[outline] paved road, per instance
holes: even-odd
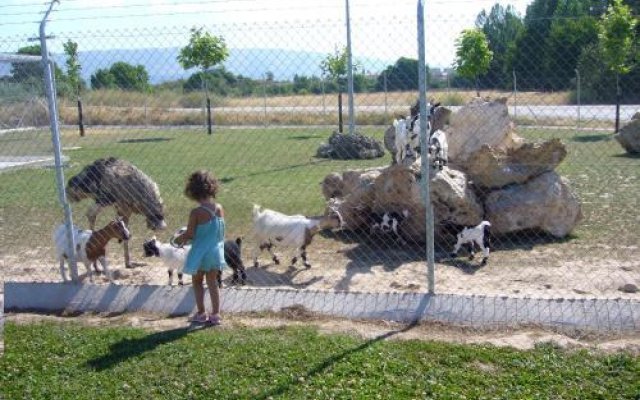
[[[581,120],[615,120],[615,105],[587,105],[583,106],[567,105],[560,106],[556,105],[509,105],[510,115],[535,119],[544,118],[577,119],[579,111]],[[272,113],[337,113],[337,107],[310,106],[301,105],[299,106],[260,106],[238,107],[214,107],[213,112],[230,113]],[[640,105],[622,105],[620,112],[620,117],[622,121],[630,120],[635,113],[640,111]],[[383,105],[356,106],[356,114],[361,112],[384,113],[386,109]],[[386,108],[389,114],[407,111],[408,107],[395,106]],[[202,112],[197,108],[172,108],[168,111],[177,112]],[[452,106],[452,111],[457,111],[462,106]]]

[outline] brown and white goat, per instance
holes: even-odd
[[[108,223],[104,228],[95,231],[89,230],[83,230],[74,226],[73,230],[76,246],[76,258],[78,262],[83,262],[87,270],[87,274],[91,282],[93,282],[91,265],[99,261],[103,268],[103,270],[110,282],[114,281],[111,273],[108,268],[108,263],[106,259],[106,246],[111,239],[117,239],[120,241],[126,241],[130,239],[130,234],[125,223],[120,217]],[[57,255],[60,265],[60,271],[63,281],[67,281],[65,266],[65,260],[68,260],[67,250],[68,244],[65,224],[59,224],[53,232],[53,238],[56,248]]]
[[[308,217],[301,215],[288,215],[268,209],[263,209],[258,205],[253,206],[253,231],[254,237],[257,242],[257,247],[254,251],[254,266],[258,267],[258,253],[265,249],[269,251],[275,264],[279,264],[279,258],[273,253],[272,246],[280,246],[298,249],[304,264],[308,269],[310,265],[307,260],[306,248],[311,242],[315,234],[322,230],[343,227],[342,217],[334,207],[329,206],[329,212],[319,217]],[[294,265],[297,261],[297,257],[293,257],[291,264]]]

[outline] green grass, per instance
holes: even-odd
[[[194,206],[183,194],[186,177],[196,169],[205,168],[211,170],[223,182],[218,200],[225,206],[229,236],[248,234],[252,203],[289,213],[315,215],[323,213],[324,205],[320,183],[327,174],[335,171],[389,164],[391,157],[361,161],[326,160],[314,157],[320,143],[327,140],[331,133],[327,130],[271,128],[267,129],[217,129],[211,137],[201,130],[142,131],[138,130],[89,130],[83,139],[75,132],[65,132],[62,141],[64,148],[80,147],[80,149],[63,152],[70,158],[69,167],[64,170],[67,179],[98,158],[110,156],[120,157],[131,161],[158,183],[166,208],[167,222],[171,230],[186,224],[189,209]],[[6,249],[16,253],[36,242],[49,247],[51,227],[62,219],[61,209],[57,204],[54,169],[22,169],[0,173],[0,209],[4,210],[5,226],[21,226],[23,230],[20,236],[6,235]],[[51,154],[50,134],[43,131],[0,135],[0,155]],[[133,217],[134,241],[140,240],[147,227],[141,217]],[[80,224],[86,224],[84,213],[90,202],[74,204],[75,218]],[[97,224],[103,224],[114,215],[110,210],[102,214]],[[381,139],[384,131],[380,128],[364,132]]]
[[[481,345],[470,346],[418,341],[386,341],[393,333],[370,340],[343,335],[323,335],[314,328],[283,327],[266,329],[229,328],[188,331],[183,328],[152,333],[141,329],[125,327],[94,328],[68,323],[43,323],[24,325],[7,323],[5,337],[5,354],[0,359],[0,392],[5,399],[111,399],[115,398],[174,399],[423,399],[640,399],[640,358],[624,353],[600,355],[582,351],[565,351],[548,344],[525,351]]]
[[[327,129],[287,128],[235,129],[219,128],[210,136],[200,130],[104,130],[89,129],[83,139],[74,131],[64,132],[62,142],[65,148],[81,147],[64,153],[70,158],[69,167],[64,170],[67,178],[79,172],[82,167],[101,157],[116,156],[130,160],[158,183],[165,202],[167,221],[171,231],[185,224],[189,209],[194,205],[182,195],[185,179],[190,172],[200,168],[210,169],[222,180],[222,188],[218,198],[227,210],[228,237],[247,235],[250,231],[251,204],[255,203],[288,213],[318,214],[322,212],[324,200],[321,193],[320,182],[328,173],[390,164],[390,155],[380,159],[341,161],[315,158],[316,149],[331,133]],[[587,251],[598,246],[631,251],[638,244],[637,219],[640,194],[640,158],[627,156],[610,134],[586,131],[521,129],[519,134],[534,142],[558,136],[567,145],[568,155],[557,171],[568,179],[581,200],[584,218],[574,231],[568,246],[563,242],[552,243],[567,257],[574,258],[609,255]],[[2,234],[5,251],[10,254],[26,254],[46,260],[51,259],[50,229],[63,218],[58,204],[53,169],[22,169],[0,173],[0,208],[3,212]],[[51,154],[50,134],[46,131],[34,131],[0,135],[0,155]],[[142,217],[133,217],[133,248],[137,249],[148,232]],[[75,221],[82,225],[87,223],[83,215],[90,201],[74,205]],[[549,238],[529,236],[522,239],[526,245],[550,243]],[[363,129],[363,133],[381,139],[384,127]],[[6,227],[21,226],[21,235],[7,234]],[[98,224],[104,224],[114,214],[109,211],[102,214]],[[509,238],[505,243],[514,242],[517,238]]]

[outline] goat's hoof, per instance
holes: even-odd
[[[274,258],[273,261],[275,265],[280,265],[280,260],[276,258]]]
[[[128,269],[132,269],[134,267],[130,264],[128,264],[124,266]]]
[[[293,257],[291,263],[291,265],[295,265],[296,264],[298,259],[296,258],[298,257]]]
[[[470,254],[468,258],[470,261],[473,260],[475,256],[473,255],[475,254]]]
[[[488,261],[488,259],[487,258],[483,258],[483,259],[480,264],[482,266],[486,266]]]

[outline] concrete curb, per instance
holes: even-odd
[[[392,320],[402,322],[429,321],[480,327],[493,327],[527,325],[534,325],[564,329],[579,329],[599,331],[636,332],[640,331],[640,301],[621,299],[555,299],[519,298],[413,293],[371,293],[316,291],[301,291],[290,289],[238,288],[226,288],[222,297],[222,308],[224,312],[244,312],[279,311],[287,307],[302,305],[308,310],[319,314],[356,319]],[[153,312],[172,316],[190,314],[194,309],[195,305],[191,288],[147,285],[135,286],[58,283],[5,282],[5,311],[78,312],[94,312],[115,314],[136,311]]]

